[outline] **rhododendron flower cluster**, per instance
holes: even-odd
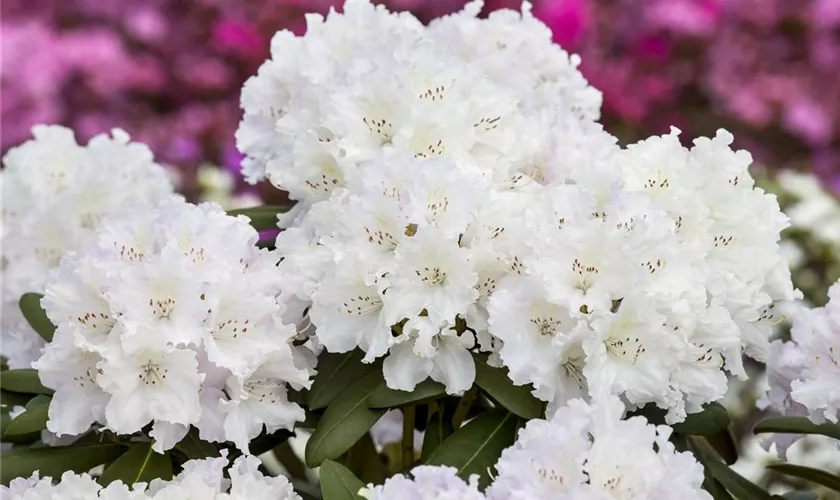
[[[263,430],[291,429],[295,422],[305,419],[303,409],[287,400],[287,386],[299,389],[308,386],[313,362],[307,350],[291,345],[296,330],[281,320],[284,308],[276,299],[278,280],[275,266],[279,257],[273,252],[255,247],[258,235],[244,216],[230,217],[214,204],[193,206],[174,196],[154,208],[148,207],[102,223],[96,244],[64,258],[51,276],[42,303],[51,320],[58,326],[53,338],[34,365],[43,384],[56,391],[49,408],[48,430],[60,435],[85,433],[95,422],[118,434],[134,434],[150,423],[156,451],[170,448],[184,436],[191,424],[200,429],[202,439],[219,442],[231,441],[246,452],[250,441]]]
[[[56,266],[64,253],[80,249],[94,240],[102,217],[118,214],[165,199],[172,193],[172,186],[163,168],[154,163],[153,155],[147,146],[129,141],[128,134],[115,128],[111,136],[104,134],[96,136],[85,146],[78,145],[72,131],[64,127],[40,125],[33,128],[34,139],[10,150],[3,159],[4,168],[0,174],[3,201],[2,214],[2,352],[11,368],[27,368],[38,355],[38,349],[43,346],[43,341],[22,318],[17,303],[23,293],[42,291],[50,270]]]
[[[243,89],[244,118],[238,133],[246,174],[253,180],[265,177],[300,201],[276,241],[284,283],[283,298],[328,351],[343,352],[360,346],[369,362],[385,355],[383,370],[389,387],[406,391],[430,376],[454,395],[471,387],[475,374],[471,352],[490,351],[492,362],[506,366],[513,382],[533,385],[534,394],[556,407],[575,397],[619,395],[631,408],[653,403],[668,410],[671,423],[726,393],[726,372],[746,378],[740,355],[765,358],[777,301],[794,298],[787,265],[779,250],[779,232],[788,225],[774,197],[755,187],[749,172],[750,154],[731,150],[732,135],[722,130],[686,149],[678,141],[678,130],[623,148],[597,124],[601,96],[576,70],[578,60],[551,43],[550,34],[524,7],[522,13],[499,10],[486,19],[475,18],[480,2],[424,27],[407,14],[393,14],[360,0],[350,0],[343,14],[310,17],[306,36],[278,33],[273,42],[275,55]]]
[[[109,500],[139,500],[143,499],[176,500],[191,498],[213,500],[300,500],[300,496],[294,492],[290,483],[284,476],[266,477],[258,469],[261,461],[251,456],[241,456],[234,461],[230,468],[228,478],[223,475],[228,460],[224,451],[222,457],[188,461],[184,464],[183,471],[171,480],[154,479],[149,483],[137,483],[129,486],[118,480],[103,487],[87,474],[78,474],[68,471],[55,484],[50,477],[40,478],[37,472],[30,478],[20,478],[13,480],[9,486],[0,486],[0,493],[3,499],[14,500],[45,500],[71,498],[90,500],[96,499]]]
[[[670,441],[671,427],[650,425],[642,416],[621,420],[624,409],[618,398],[612,397],[592,406],[575,399],[557,411],[551,420],[531,420],[520,432],[516,443],[504,451],[496,465],[497,477],[486,493],[489,500],[551,500],[582,499],[612,500],[645,498],[653,500],[677,498],[689,500],[711,500],[711,495],[700,487],[703,481],[703,468],[689,452],[677,452]]]
[[[806,415],[817,424],[827,421],[837,423],[840,418],[840,281],[829,289],[829,303],[823,307],[802,310],[794,316],[790,342],[774,341],[768,363],[771,385],[767,400],[778,410],[785,415]]]
[[[463,500],[484,500],[484,496],[478,489],[477,476],[473,476],[468,483],[456,476],[457,468],[442,466],[418,466],[411,470],[411,479],[399,474],[388,479],[380,486],[371,486],[360,491],[360,496],[368,500],[388,500],[406,498],[421,500],[452,499]]]

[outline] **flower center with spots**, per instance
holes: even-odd
[[[361,295],[356,297],[352,297],[343,303],[342,306],[338,308],[339,312],[352,316],[361,316],[375,312],[381,309],[383,305],[382,300],[377,296],[365,295]]]
[[[429,285],[438,285],[443,284],[446,278],[446,273],[441,271],[439,267],[428,268],[430,267],[425,267],[421,270],[415,270],[416,275],[421,279],[421,281]]]
[[[212,337],[219,339],[233,339],[238,338],[239,335],[247,333],[250,326],[250,320],[246,319],[243,321],[239,319],[230,319],[217,323],[212,332]]]
[[[282,401],[282,391],[278,390],[283,386],[283,382],[272,378],[250,379],[243,385],[244,390],[251,396],[255,398],[258,403],[263,403],[274,404]]]
[[[162,369],[159,364],[153,362],[150,359],[146,364],[141,366],[141,373],[139,374],[139,378],[145,385],[150,386],[161,387],[163,384],[168,372],[168,369]]]

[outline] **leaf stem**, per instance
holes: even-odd
[[[401,469],[405,471],[409,470],[413,464],[415,456],[414,451],[414,432],[416,413],[416,407],[412,405],[403,408],[403,432],[401,446]]]
[[[477,385],[473,385],[470,389],[465,392],[460,401],[454,413],[452,421],[453,429],[458,430],[466,417],[476,397],[478,389]]]

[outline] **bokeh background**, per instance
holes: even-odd
[[[556,43],[582,56],[582,73],[604,93],[603,123],[624,144],[679,126],[686,142],[724,126],[735,134],[737,146],[751,151],[762,173],[763,186],[776,193],[795,226],[784,236],[796,282],[812,305],[824,304],[828,285],[840,277],[840,110],[840,0],[534,0],[534,11],[553,31]],[[268,186],[248,187],[241,179],[234,135],[240,116],[238,102],[241,85],[269,55],[269,39],[280,29],[305,32],[304,12],[326,12],[336,1],[326,0],[2,0],[0,28],[2,47],[0,142],[3,151],[29,138],[33,123],[58,123],[75,128],[80,142],[115,126],[125,129],[136,140],[149,144],[159,161],[174,168],[181,191],[191,198],[242,204],[279,201],[280,192]],[[754,365],[755,379],[732,393],[727,404],[737,417],[735,428],[743,448],[741,472],[768,485],[782,480],[763,472],[763,464],[773,460],[750,435],[751,425],[763,415],[754,405],[763,390],[762,366]],[[840,471],[840,455],[835,446],[803,441],[790,455],[792,461]],[[386,0],[393,10],[411,10],[423,21],[461,9],[462,0]],[[484,12],[499,8],[519,8],[519,0],[487,0]]]

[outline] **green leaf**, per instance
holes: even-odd
[[[713,435],[725,429],[729,424],[731,419],[726,409],[716,402],[705,405],[702,412],[687,415],[685,421],[671,426],[676,433],[692,435],[699,435],[704,436]],[[666,411],[657,407],[653,404],[649,404],[633,414],[645,416],[651,423],[657,424],[665,424],[665,419]]]
[[[441,384],[430,379],[426,380],[418,384],[412,392],[390,389],[383,383],[373,392],[368,400],[368,407],[373,408],[392,408],[411,404],[412,405],[431,399],[437,398],[445,393],[445,387]]]
[[[318,372],[307,395],[309,409],[313,410],[328,407],[335,398],[341,394],[352,384],[372,371],[381,369],[381,361],[368,364],[361,363],[365,353],[358,349],[345,353],[328,353],[324,351],[319,357],[317,366]]]
[[[384,410],[367,408],[367,400],[370,395],[382,382],[382,373],[377,370],[356,381],[332,402],[319,421],[318,425],[307,443],[305,451],[305,462],[310,467],[318,467],[325,459],[335,459],[352,447],[354,443],[364,436],[386,411]]]
[[[280,444],[273,449],[272,453],[283,466],[289,476],[292,478],[304,481],[308,480],[306,467],[290,445],[289,441]]]
[[[702,412],[691,414],[688,415],[685,421],[672,426],[675,432],[686,434],[707,436],[716,434],[725,430],[730,423],[731,419],[726,409],[720,403],[714,402],[705,406]]]
[[[738,459],[739,454],[737,442],[731,428],[728,427],[717,433],[710,435],[704,437],[707,442],[728,465],[734,464]]]
[[[364,483],[368,483],[381,484],[385,479],[385,469],[384,464],[377,451],[370,433],[368,432],[350,448],[346,454],[341,459],[339,463],[345,466]]]
[[[365,485],[347,468],[337,463],[330,460],[325,460],[320,468],[320,481],[322,496],[323,500],[364,500],[358,493]]]
[[[41,477],[51,477],[58,479],[65,471],[70,470],[78,473],[85,472],[99,465],[115,460],[125,452],[126,448],[118,444],[98,444],[89,446],[72,446],[16,449],[0,454],[0,459],[3,465],[0,469],[0,483],[8,485],[11,480],[18,477],[29,477],[35,470],[39,470]]]
[[[840,492],[840,476],[821,470],[808,467],[790,464],[774,464],[766,467],[786,475],[801,478],[819,484],[835,491]]]
[[[25,411],[10,421],[4,430],[3,436],[18,436],[35,432],[39,432],[46,428],[51,397],[43,395],[39,395],[27,403]]]
[[[531,386],[516,386],[509,377],[507,369],[492,367],[488,365],[483,357],[476,357],[475,362],[476,375],[475,383],[497,402],[506,409],[518,416],[526,419],[541,418],[543,413],[543,404],[531,394]]]
[[[771,495],[766,491],[748,480],[734,471],[728,466],[716,461],[710,460],[704,464],[710,471],[713,477],[731,493],[737,500],[772,500]]]
[[[818,500],[820,496],[816,493],[807,491],[792,491],[784,494],[780,497],[788,500]]]
[[[171,458],[166,454],[158,454],[152,448],[152,442],[135,444],[126,452],[105,469],[99,480],[101,486],[106,486],[115,480],[120,480],[128,486],[138,482],[148,482],[157,478],[169,480],[173,477]]]
[[[754,434],[767,433],[800,434],[816,434],[831,437],[836,439],[840,439],[840,424],[827,422],[822,424],[816,424],[812,422],[806,417],[796,417],[789,416],[785,417],[772,417],[759,422],[754,429]]]
[[[19,300],[19,307],[24,317],[33,329],[43,338],[48,342],[52,341],[56,326],[50,321],[42,307],[40,302],[43,297],[43,294],[33,293],[24,293]]]
[[[277,446],[287,441],[293,434],[292,432],[284,429],[280,429],[270,434],[262,433],[256,438],[249,443],[249,450],[252,455],[257,456],[272,450]]]
[[[446,465],[458,468],[458,476],[466,480],[473,474],[479,474],[479,484],[483,489],[490,481],[490,469],[494,467],[503,450],[513,444],[520,422],[517,416],[501,408],[497,408],[477,417],[459,429],[442,443],[429,457],[424,463],[428,465]]]
[[[226,213],[232,216],[245,215],[250,219],[250,223],[257,231],[272,229],[276,229],[278,225],[277,215],[286,212],[291,208],[286,206],[271,206],[266,205],[254,207],[231,210]]]
[[[421,455],[421,462],[425,462],[431,455],[454,431],[450,418],[445,415],[443,411],[439,410],[434,413],[429,420],[424,434]]]
[[[36,369],[26,368],[28,369],[17,369],[0,372],[0,389],[18,393],[51,395],[54,392],[41,384]]]
[[[19,435],[5,435],[5,430],[12,419],[8,414],[4,413],[0,415],[0,436],[2,436],[2,442],[10,444],[30,444],[38,441],[41,437],[41,432],[37,431]]]
[[[6,410],[11,410],[13,406],[23,406],[32,398],[32,394],[24,394],[17,392],[11,392],[0,389],[0,406],[7,406]]]
[[[202,440],[199,436],[199,431],[195,427],[191,427],[188,433],[180,442],[175,445],[175,449],[184,453],[188,459],[200,459],[219,456],[219,451],[212,443]]]

